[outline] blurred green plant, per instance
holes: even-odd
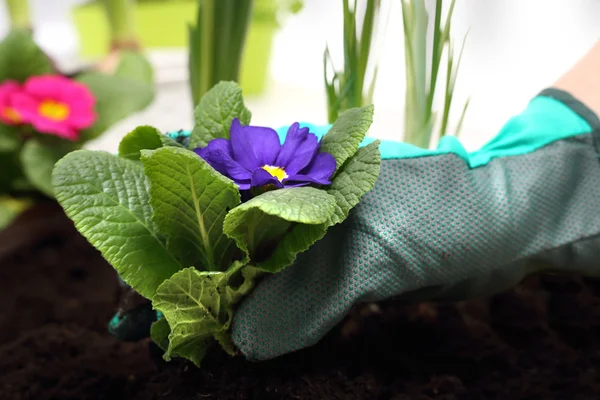
[[[427,53],[428,48],[427,33],[429,17],[425,4],[425,0],[402,0],[402,7],[404,30],[406,77],[405,114],[404,125],[404,141],[423,148],[429,148],[433,131],[438,114],[434,109],[434,99],[438,82],[438,77],[444,53],[446,51],[446,81],[443,90],[443,108],[440,124],[440,137],[447,134],[450,113],[456,81],[466,37],[463,41],[457,58],[455,60],[454,43],[450,36],[451,22],[455,4],[455,0],[451,1],[445,21],[442,22],[443,0],[436,0],[433,30],[433,43],[431,47],[431,55],[428,60]],[[459,134],[469,103],[468,99],[464,105],[458,121],[455,133]]]
[[[359,36],[357,22],[358,0],[354,0],[351,8],[349,0],[343,0],[344,42],[344,70],[336,71],[328,46],[324,53],[324,78],[326,90],[329,124],[338,119],[340,113],[351,108],[361,107],[365,105],[371,104],[377,73],[377,64],[373,65],[373,73],[365,96],[364,90],[366,83],[367,69],[369,65],[369,59],[373,37],[373,31],[379,22],[381,0],[367,0],[366,7],[362,21],[362,28]],[[329,71],[334,71],[331,77]]]
[[[404,31],[406,75],[404,134],[404,141],[423,148],[429,148],[434,128],[439,121],[439,136],[447,134],[454,91],[466,38],[463,41],[457,58],[455,55],[454,43],[450,36],[451,22],[456,0],[451,0],[446,18],[442,21],[443,0],[436,0],[433,30],[433,44],[428,39],[429,14],[424,0],[401,0]],[[357,10],[358,0],[354,0],[351,8],[349,0],[343,0],[344,42],[344,69],[336,72],[328,47],[324,53],[324,76],[328,110],[328,119],[330,123],[336,119],[340,113],[350,108],[371,104],[376,81],[378,66],[370,53],[373,40],[373,31],[380,21],[380,0],[367,0],[366,7],[362,20],[362,31],[358,36]],[[434,107],[434,99],[439,85],[438,78],[444,54],[446,55],[446,77],[442,95],[443,101],[441,119]],[[469,103],[468,99],[464,104],[456,126],[455,134],[459,134]],[[372,63],[373,74],[367,88],[367,67]],[[331,77],[330,70],[334,71]]]
[[[240,65],[253,6],[253,0],[198,0],[198,6],[196,26],[189,26],[189,77],[194,109],[199,102],[201,97],[220,81],[239,81]]]
[[[134,16],[135,0],[101,0],[105,9],[106,15],[109,22],[111,35],[111,45],[112,49],[140,49],[139,41],[137,37],[135,20]]]
[[[31,29],[31,22],[29,10],[29,0],[6,0],[6,6],[11,26],[11,29],[23,29],[27,30]]]

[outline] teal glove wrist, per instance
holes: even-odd
[[[402,295],[412,300],[443,297],[466,297],[493,293],[516,284],[523,276],[541,267],[540,261],[559,269],[578,270],[590,275],[600,275],[600,170],[596,148],[600,137],[600,123],[595,115],[563,91],[547,91],[531,102],[527,110],[510,121],[494,140],[478,152],[468,154],[455,139],[448,138],[434,151],[423,150],[419,153],[406,145],[394,144],[395,157],[387,157],[382,163],[380,177],[374,190],[366,195],[347,221],[333,228],[324,238],[298,257],[295,264],[277,275],[266,277],[240,306],[235,315],[233,327],[233,341],[248,359],[264,360],[314,344],[347,314],[354,304]]]

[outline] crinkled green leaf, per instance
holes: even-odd
[[[118,152],[119,156],[125,158],[137,161],[140,160],[142,150],[154,150],[165,146],[182,147],[180,144],[162,133],[156,128],[149,126],[139,126],[125,136],[120,142]]]
[[[309,187],[302,187],[269,191],[246,202],[229,212],[224,223],[224,232],[229,236],[235,239],[239,247],[247,251],[253,263],[267,270],[278,270],[290,264],[294,260],[297,253],[304,250],[322,235],[323,225],[333,217],[336,205],[335,198],[329,195],[326,191]]]
[[[34,139],[30,139],[24,145],[20,153],[20,160],[24,174],[30,183],[38,190],[47,196],[54,197],[51,180],[53,168],[58,161],[68,153],[76,148],[72,143],[67,142],[51,145],[45,145]]]
[[[372,190],[379,175],[381,159],[379,149],[379,140],[374,142],[364,147],[359,148],[355,155],[346,161],[338,171],[331,185],[327,190],[329,194],[335,197],[336,201],[336,210],[329,224],[334,225],[340,223],[346,219],[351,209],[357,205],[363,195]]]
[[[150,202],[154,211],[153,219],[161,232],[167,237],[167,246],[170,252],[183,261],[184,265],[192,265],[201,270],[218,271],[226,270],[239,252],[234,241],[223,234],[223,222],[228,211],[240,204],[240,193],[234,182],[217,172],[194,152],[184,149],[172,147],[165,147],[154,151],[142,150],[142,161],[145,173],[150,183]]]
[[[154,96],[154,88],[152,84],[145,83],[135,80],[125,78],[118,76],[114,76],[91,72],[80,75],[77,80],[86,85],[92,92],[96,98],[96,104],[95,109],[97,113],[98,117],[93,126],[83,131],[81,135],[81,142],[95,138],[105,131],[117,122],[134,113],[142,110],[148,106],[152,101]]]
[[[200,147],[204,147],[212,140],[216,138],[222,138],[229,139],[229,133],[232,122],[234,118],[238,118],[242,125],[249,125],[251,118],[251,112],[245,107],[242,95],[242,91],[238,84],[234,82],[221,82],[216,85],[203,96],[195,110],[195,125],[190,138],[190,148]]]
[[[152,339],[156,345],[160,347],[163,351],[167,350],[169,345],[169,341],[168,337],[171,332],[168,322],[165,318],[161,318],[153,323],[151,327],[150,334]]]
[[[369,128],[373,121],[373,113],[374,109],[372,105],[364,107],[350,109],[342,113],[334,123],[329,131],[322,139],[320,148],[320,152],[325,152],[330,154],[335,158],[336,162],[337,170],[351,157],[356,153],[359,145],[364,139]]]
[[[141,82],[141,83],[153,85],[154,81],[154,76],[152,66],[146,57],[139,52],[129,51],[122,51],[120,54],[120,60],[114,75],[123,78]]]
[[[152,298],[158,286],[182,268],[179,262],[169,253],[152,220],[152,209],[149,203],[148,184],[141,163],[125,159],[101,151],[78,150],[67,155],[56,164],[52,177],[55,196],[82,235],[96,247],[113,267],[117,270],[122,279],[146,298]]]
[[[257,267],[267,272],[274,273],[278,272],[294,263],[297,255],[309,249],[312,244],[324,237],[329,225],[326,223],[317,225],[297,224],[290,226],[291,230],[281,239],[276,242],[274,250],[270,253],[269,257],[256,263]]]
[[[176,356],[186,358],[198,367],[208,348],[215,338],[229,354],[235,354],[235,349],[229,335],[229,330],[233,315],[233,306],[241,300],[253,287],[256,279],[260,273],[259,269],[249,266],[245,266],[240,270],[229,272],[213,272],[199,271],[192,267],[182,270],[166,281],[159,287],[153,301],[153,307],[161,312],[168,325],[156,323],[153,327],[153,339],[165,345],[164,336],[169,327],[168,340],[168,346],[164,356],[167,361]],[[237,280],[241,281],[238,286],[233,285]]]
[[[227,220],[230,220],[243,218],[245,213],[252,209],[258,209],[267,214],[275,216],[287,221],[309,224],[319,224],[327,221],[334,211],[335,203],[334,199],[324,190],[308,187],[299,187],[295,188],[288,188],[268,191],[244,203],[229,213]]]
[[[0,152],[8,152],[17,151],[21,145],[21,141],[19,135],[19,131],[17,127],[5,125],[0,123]]]
[[[0,44],[0,81],[13,80],[23,82],[32,75],[40,75],[53,73],[54,69],[50,60],[36,44],[33,39],[30,33],[22,30],[14,30],[8,34]]]
[[[169,344],[164,356],[168,362],[173,355],[188,359],[198,366],[206,353],[206,350],[216,333],[227,329],[226,324],[228,319],[227,310],[221,308],[221,295],[225,290],[227,275],[222,272],[201,272],[191,267],[175,274],[160,285],[153,299],[153,307],[162,312],[171,330],[168,336]]]

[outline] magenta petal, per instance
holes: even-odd
[[[254,171],[252,175],[251,186],[254,187],[260,187],[271,184],[278,188],[282,188],[283,184],[275,177],[265,170],[261,168],[259,168]]]
[[[310,163],[317,151],[319,146],[318,139],[314,134],[310,133],[308,128],[299,129],[299,124],[294,122],[290,127],[287,133],[286,138],[275,164],[284,167],[287,173],[290,175],[296,174]]]
[[[270,128],[253,126],[242,126],[238,119],[234,119],[231,126],[230,133],[231,146],[234,159],[242,166],[250,171],[253,171],[265,165],[273,165],[280,151],[281,145],[276,131]]]

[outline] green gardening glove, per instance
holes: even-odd
[[[326,236],[297,258],[296,263],[282,272],[265,278],[240,306],[234,315],[233,342],[249,360],[265,360],[315,344],[348,314],[353,305],[401,295],[412,301],[446,298],[464,298],[491,294],[511,287],[531,272],[544,268],[578,271],[588,275],[600,275],[600,166],[598,157],[600,146],[600,122],[594,113],[565,92],[549,89],[533,99],[526,110],[509,121],[496,138],[477,152],[468,154],[455,138],[445,137],[436,151],[423,150],[403,143],[383,142],[380,147],[383,160],[379,179],[374,190],[366,195],[344,223],[331,229]]]

